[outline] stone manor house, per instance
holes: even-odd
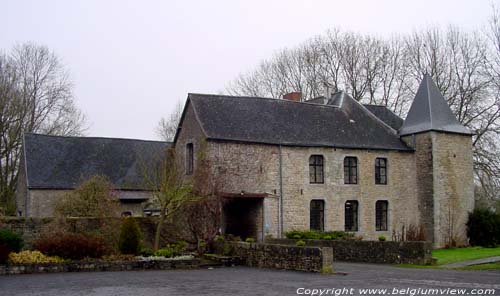
[[[343,230],[355,233],[365,239],[375,240],[382,235],[388,239],[413,225],[423,227],[427,239],[434,242],[435,247],[441,247],[453,240],[459,244],[466,243],[465,222],[474,205],[473,190],[472,133],[458,122],[429,75],[425,74],[405,121],[383,106],[362,105],[342,91],[300,103],[301,93],[286,94],[282,100],[263,98],[197,94],[189,94],[173,143],[118,139],[59,137],[29,134],[25,136],[24,153],[17,195],[18,214],[24,216],[51,216],[54,200],[63,193],[73,189],[83,177],[98,173],[108,175],[117,187],[124,208],[129,214],[141,215],[150,194],[141,183],[139,176],[139,163],[150,163],[153,156],[172,144],[175,148],[181,169],[187,179],[193,176],[201,148],[222,181],[218,192],[225,200],[222,221],[222,232],[261,240],[267,235],[278,237],[293,229],[326,231]]]

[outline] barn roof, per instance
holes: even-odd
[[[118,190],[147,190],[144,170],[154,165],[160,158],[164,152],[171,144],[166,142],[111,138],[53,136],[28,133],[24,135],[24,152],[28,188],[35,189],[72,189],[76,187],[84,180],[93,175],[106,175]]]
[[[393,112],[385,106],[381,105],[377,105],[365,104],[363,106],[366,108],[377,117],[385,123],[395,130],[399,130],[403,124],[404,120],[398,116]]]
[[[334,94],[335,100],[326,100],[314,102],[298,102],[265,98],[198,94],[190,93],[188,97],[188,104],[191,103],[205,135],[209,139],[295,146],[319,146],[345,148],[373,149],[411,151],[397,135],[397,131],[376,116],[365,107],[344,93]]]

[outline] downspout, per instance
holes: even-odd
[[[280,189],[279,204],[279,228],[278,235],[281,239],[283,236],[283,182],[282,161],[282,147],[280,143],[279,148],[279,185]]]
[[[26,146],[25,133],[23,133],[22,150],[22,161],[24,162],[23,167],[24,165],[24,174],[26,193],[24,198],[25,200],[25,207],[24,211],[25,211],[24,215],[25,217],[29,217],[29,203],[31,200],[29,196],[30,195],[29,184],[26,156]],[[17,208],[16,211],[18,210]]]

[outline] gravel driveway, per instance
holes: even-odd
[[[437,295],[454,295],[449,289],[467,289],[465,294],[490,295],[500,295],[500,272],[457,271],[449,270],[409,269],[382,265],[342,263],[335,263],[336,271],[348,273],[345,275],[326,275],[309,273],[240,267],[192,270],[111,272],[42,274],[7,276],[0,277],[0,295],[18,296],[27,295],[135,295],[291,295],[309,295],[323,291],[323,295],[363,295],[363,288],[378,289],[387,289],[386,295],[423,295],[426,288],[437,288]],[[367,294],[385,294],[382,290]]]

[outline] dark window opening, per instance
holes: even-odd
[[[376,202],[376,231],[387,231],[388,229],[388,202],[386,201],[380,200]]]
[[[354,200],[347,200],[345,204],[345,231],[358,231],[358,202]]]
[[[186,146],[186,173],[187,175],[191,175],[193,173],[194,159],[193,143],[188,143]]]
[[[320,184],[324,183],[324,160],[322,155],[312,155],[309,159],[309,167],[310,179],[310,183],[316,184]]]
[[[375,163],[375,183],[378,184],[387,184],[387,159],[385,158],[376,158]]]
[[[357,184],[358,182],[357,162],[357,158],[355,157],[345,157],[344,160],[344,183],[347,184]]]
[[[126,212],[122,212],[121,215],[123,217],[131,217],[132,215],[133,214],[129,211],[124,211]]]
[[[324,201],[322,200],[311,200],[310,207],[310,228],[311,230],[320,231],[324,231]]]

